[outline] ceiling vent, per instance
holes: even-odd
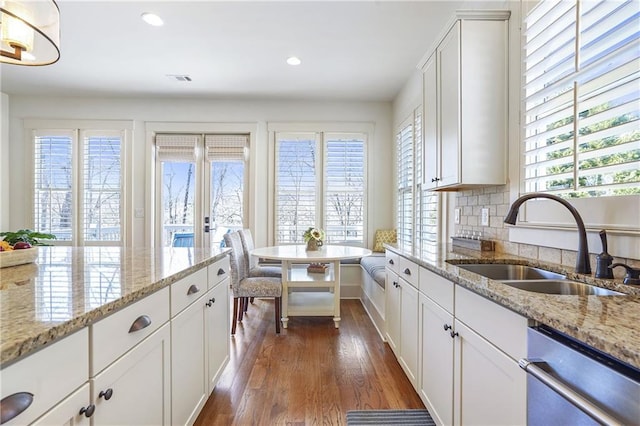
[[[183,82],[191,82],[192,80],[192,78],[190,76],[186,75],[167,75],[167,76],[169,79],[178,81]]]

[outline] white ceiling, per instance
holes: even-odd
[[[469,4],[461,1],[268,1],[84,1],[58,0],[61,17],[61,59],[51,66],[29,67],[1,64],[1,91],[13,95],[152,97],[151,96],[249,99],[390,101],[395,97],[455,10]],[[163,27],[152,27],[142,21],[139,15],[148,11],[161,15],[165,23]],[[302,65],[293,68],[284,62],[290,54],[302,58]],[[172,74],[189,75],[193,82],[178,82],[165,77]],[[486,7],[486,3],[474,2],[476,7]]]

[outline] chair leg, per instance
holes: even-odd
[[[234,296],[234,302],[233,313],[231,331],[231,335],[235,335],[236,329],[237,320],[238,312],[238,298]]]
[[[249,300],[252,305],[254,302],[254,297],[250,297],[250,299]]]
[[[249,302],[248,302],[250,299],[252,304],[253,302],[253,298],[245,298],[244,307],[244,312],[246,313],[248,309]]]
[[[275,319],[276,331],[277,334],[280,334],[281,311],[281,298],[277,296],[274,300]]]
[[[238,314],[238,321],[242,322],[243,318],[243,314],[245,310],[244,308],[246,301],[246,297],[241,297],[240,300],[240,308]]]

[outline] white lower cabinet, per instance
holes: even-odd
[[[95,411],[95,405],[90,404],[90,385],[87,383],[70,395],[48,412],[37,420],[33,425],[42,426],[89,426],[91,417]]]
[[[526,425],[526,372],[519,367],[516,361],[512,359],[464,324],[456,320],[455,325],[456,335],[455,362],[455,374],[454,381],[456,385],[454,414],[454,425],[460,425],[474,424],[481,425]]]
[[[449,281],[434,273],[422,268],[420,274],[419,318],[420,322],[420,365],[418,387],[420,397],[438,425],[526,425],[526,373],[518,366],[517,359],[526,356],[526,335],[528,322],[526,318]]]
[[[91,401],[87,392],[84,398],[72,398],[72,402],[68,401],[79,389],[88,384],[89,368],[89,333],[86,327],[0,370],[0,421],[3,426],[30,424],[48,413],[54,412],[51,423],[55,425],[61,417],[69,419],[75,417],[73,413],[78,413],[82,407],[87,407]],[[77,403],[76,407],[69,407],[73,403]]]
[[[400,347],[400,337],[401,327],[400,323],[401,295],[401,289],[399,283],[399,276],[387,267],[386,272],[385,295],[385,305],[386,339],[391,348],[398,358],[399,355]]]
[[[172,425],[189,425],[193,424],[216,384],[229,358],[229,279],[225,279],[195,301],[171,320],[171,382],[172,386],[171,417]]]
[[[230,280],[227,278],[215,286],[208,294],[206,302],[207,303],[205,327],[206,341],[208,346],[207,355],[208,362],[207,367],[207,379],[208,395],[212,393],[221,375],[229,360],[230,349],[229,328],[230,330],[229,293],[229,286]]]
[[[445,310],[424,294],[420,294],[421,348],[421,370],[419,384],[419,394],[432,417],[437,424],[453,425],[454,365],[454,341],[450,334],[454,321],[453,315]]]
[[[207,370],[205,324],[207,320],[205,301],[209,291],[203,296],[171,320],[171,377],[172,389],[177,390],[172,393],[171,412],[171,425],[185,425],[193,423],[208,396],[207,379]]]
[[[92,379],[92,399],[96,406],[93,421],[93,425],[167,425],[171,424],[170,413],[170,329],[169,324],[165,324]]]
[[[418,331],[418,290],[407,279],[417,282],[418,268],[415,264],[400,258],[402,264],[401,271],[397,274],[395,269],[388,266],[386,270],[387,278],[385,289],[386,304],[385,309],[386,333],[387,340],[402,368],[414,387],[417,387],[418,355],[419,336]],[[396,257],[395,264],[399,261]]]
[[[401,292],[400,315],[400,325],[401,329],[400,340],[400,354],[399,361],[413,386],[417,388],[419,343],[418,326],[418,309],[419,305],[418,290],[403,279],[400,279]]]

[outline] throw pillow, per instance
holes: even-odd
[[[397,233],[396,229],[392,229],[388,230],[376,230],[374,238],[374,243],[373,252],[384,252],[385,250],[383,246],[384,243],[391,244],[395,244],[397,241]]]

